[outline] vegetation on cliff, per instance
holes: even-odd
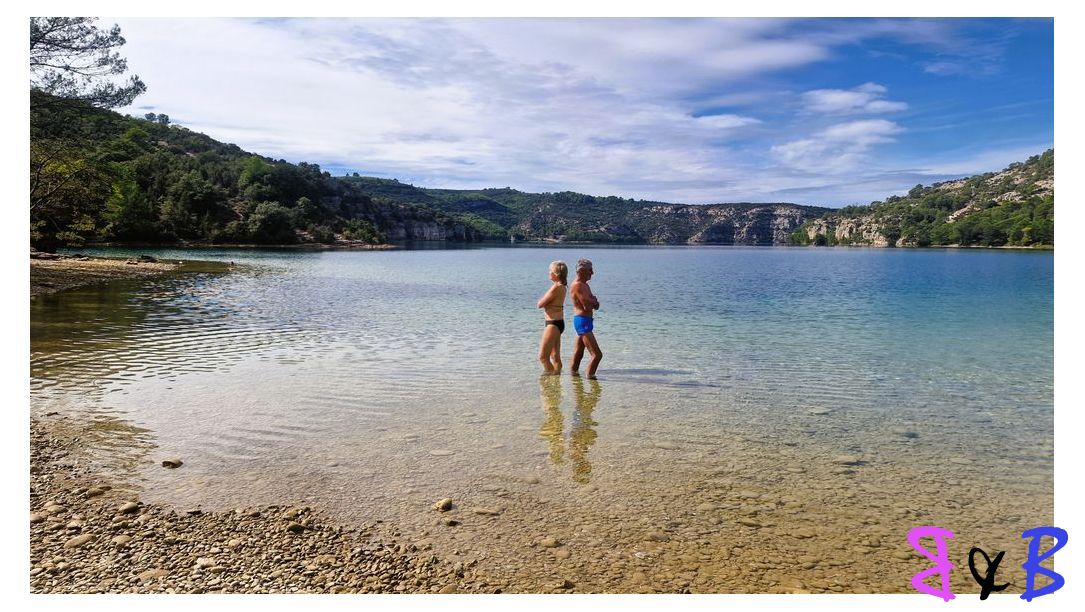
[[[806,223],[791,235],[791,243],[821,245],[852,244],[886,246],[1054,246],[1054,151],[1048,150],[1025,161],[1012,164],[1003,170],[927,186],[917,185],[905,197],[894,196],[866,206],[848,206]]]

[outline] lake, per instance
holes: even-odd
[[[144,253],[167,259],[234,261],[228,274],[200,270],[68,291],[31,300],[31,411],[71,414],[98,424],[93,440],[104,470],[128,470],[139,482],[141,499],[188,508],[219,509],[270,503],[308,503],[346,523],[378,521],[442,555],[477,564],[519,590],[533,590],[568,577],[584,590],[616,592],[910,592],[909,577],[927,566],[910,549],[904,535],[914,525],[939,525],[955,531],[961,556],[973,545],[1010,552],[998,578],[1023,586],[1021,531],[1053,521],[1053,254],[1049,252],[936,249],[677,247],[478,247],[379,251],[189,250],[83,250],[88,254],[117,256]],[[593,289],[601,303],[594,329],[604,354],[598,380],[541,376],[536,356],[544,318],[534,304],[547,288],[550,261],[594,261]],[[568,301],[562,354],[568,368],[574,338]],[[182,457],[184,468],[169,471],[158,466],[164,457]],[[457,507],[440,516],[430,506],[448,496]],[[972,581],[957,557],[954,581]]]

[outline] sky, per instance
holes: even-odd
[[[907,192],[911,187],[999,169],[1053,147],[1053,22],[1049,19],[573,19],[243,19],[103,18],[100,27],[118,23],[127,42],[120,52],[149,88],[125,113],[167,113],[173,122],[271,158],[316,163],[334,175],[352,173],[398,179],[418,186],[463,189],[507,186],[530,192],[565,191],[682,203],[783,202],[828,206],[866,203]]]

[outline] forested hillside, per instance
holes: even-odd
[[[402,240],[460,240],[506,239],[646,243],[781,244],[800,223],[825,213],[827,209],[786,204],[740,204],[689,206],[565,192],[533,194],[507,188],[475,190],[422,189],[394,180],[355,176],[334,177],[313,163],[294,164],[257,155],[170,123],[167,115],[150,114],[138,119],[35,91],[32,95],[31,172],[31,238],[34,246],[45,249],[93,242],[264,244],[379,242]]]
[[[950,245],[973,246],[1054,246],[1054,151],[1048,150],[1043,153],[1010,165],[1004,170],[926,186],[917,185],[904,197],[894,196],[867,206],[849,206],[806,223],[791,236],[793,244],[899,246],[927,246]]]
[[[441,239],[472,240],[505,235],[493,226],[422,205],[413,205],[370,194],[364,183],[347,178],[335,178],[314,164],[293,164],[256,155],[171,123],[166,115],[149,114],[142,120],[32,90],[31,159],[31,241],[36,247],[47,248],[90,241],[290,244],[301,241],[330,242],[346,240],[373,243],[399,239]]]

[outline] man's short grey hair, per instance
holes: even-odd
[[[587,259],[578,259],[576,266],[576,270],[578,274],[581,270],[588,269],[594,269],[591,261]]]

